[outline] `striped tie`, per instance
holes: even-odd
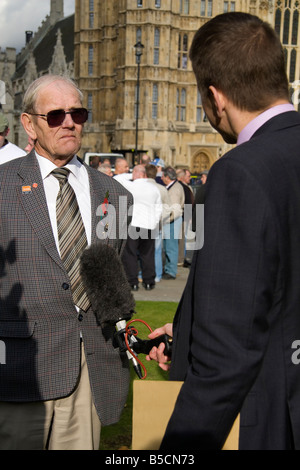
[[[81,280],[80,271],[80,258],[87,245],[87,240],[85,230],[78,205],[75,193],[68,181],[69,170],[65,168],[57,168],[51,172],[59,180],[60,189],[57,196],[56,205],[57,226],[60,251],[61,257],[69,276],[71,282],[71,286],[74,304],[81,309],[85,311],[89,308],[90,304],[89,300],[86,294]]]

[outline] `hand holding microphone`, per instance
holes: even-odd
[[[124,268],[120,259],[117,253],[114,249],[102,242],[98,242],[83,252],[81,260],[81,272],[82,280],[85,285],[86,291],[99,324],[103,327],[108,324],[115,325],[118,334],[123,336],[123,342],[125,339],[126,322],[134,315],[135,301],[125,274]],[[129,361],[130,359],[138,376],[142,376],[141,368],[135,357],[126,350]]]
[[[81,260],[81,272],[82,280],[84,284],[94,312],[99,323],[103,327],[108,324],[116,326],[116,339],[122,352],[125,351],[135,370],[139,378],[146,378],[142,374],[141,366],[145,369],[136,356],[139,354],[148,354],[153,347],[157,347],[162,341],[170,356],[171,352],[171,337],[164,333],[160,338],[154,337],[148,340],[140,340],[132,330],[127,327],[127,323],[132,317],[135,312],[135,301],[129,284],[127,280],[123,265],[116,251],[111,247],[102,242],[98,242],[86,250],[83,254]]]
[[[162,370],[167,371],[171,368],[169,363],[171,356],[170,352],[165,346],[165,344],[160,341],[156,348],[155,346],[151,349],[146,357],[147,361],[155,360],[159,366]],[[159,339],[163,336],[161,335],[166,335],[171,339],[173,335],[173,324],[169,323],[162,327],[158,328],[152,332],[149,336],[150,340]]]

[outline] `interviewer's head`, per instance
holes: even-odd
[[[190,51],[190,57],[200,93],[204,100],[209,98],[212,86],[223,92],[234,105],[241,110],[252,112],[267,109],[275,99],[289,100],[288,80],[286,75],[283,48],[277,35],[270,25],[264,22],[257,17],[244,13],[228,13],[217,16],[202,26],[195,35]]]

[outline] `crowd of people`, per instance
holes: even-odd
[[[191,172],[186,168],[176,170],[172,167],[165,164],[164,160],[156,158],[152,161],[148,154],[143,154],[138,165],[131,170],[126,159],[118,157],[113,168],[108,158],[102,161],[99,157],[92,158],[90,164],[94,168],[114,178],[133,194],[134,202],[131,229],[123,256],[123,260],[128,279],[133,291],[137,291],[139,287],[139,279],[146,290],[153,290],[157,282],[176,279],[179,266],[190,267],[193,252],[187,249],[187,232],[192,230],[192,217],[184,218],[184,208],[190,206],[190,215],[194,206],[195,198],[191,184]]]
[[[140,163],[131,169],[126,159],[119,157],[115,160],[113,167],[109,158],[102,159],[96,155],[90,157],[90,167],[118,181],[133,194],[134,202],[131,229],[123,256],[124,268],[133,291],[137,291],[141,282],[146,290],[152,290],[161,279],[168,280],[176,279],[178,266],[190,267],[193,252],[187,249],[187,230],[196,230],[191,224],[191,219],[184,219],[184,206],[193,207],[195,202],[194,192],[190,184],[191,176],[190,170],[185,168],[177,170],[166,165],[164,159],[156,158],[152,161],[148,154],[143,154],[140,159]],[[34,141],[29,135],[27,145],[24,150],[13,144],[7,138],[9,131],[9,123],[4,113],[0,112],[0,164],[27,154],[34,148]],[[137,230],[142,232],[137,236]],[[206,173],[202,173],[201,180]],[[198,202],[203,204],[202,198]]]
[[[170,381],[183,382],[160,447],[161,452],[193,455],[198,450],[221,450],[234,423],[238,422],[239,450],[300,450],[300,380],[299,367],[300,321],[300,118],[291,102],[283,47],[274,29],[256,16],[244,13],[227,13],[215,17],[203,24],[194,36],[189,55],[207,120],[226,142],[235,146],[217,161],[203,178],[205,194],[190,195],[189,171],[177,171],[158,159],[152,163],[147,156],[130,172],[125,158],[116,162],[114,173],[91,168],[77,157],[88,112],[83,106],[83,93],[71,79],[54,75],[43,75],[31,84],[24,95],[21,122],[33,146],[29,153],[16,158],[8,140],[8,121],[0,114],[0,199],[1,238],[0,255],[1,296],[0,301],[0,450],[97,450],[99,446],[102,426],[118,422],[128,397],[130,374],[128,355],[116,343],[116,323],[124,323],[115,307],[124,292],[129,306],[127,315],[133,314],[132,289],[137,289],[140,274],[145,288],[151,290],[160,278],[172,281],[176,277],[178,261],[189,264],[187,245],[179,243],[185,201],[205,201],[204,246],[194,253],[186,286],[173,321],[151,332],[150,339],[164,333],[173,337],[171,357],[164,353],[164,343],[152,349],[147,357],[169,372]],[[93,290],[83,277],[81,257],[99,247],[113,251],[124,270],[125,282],[120,293],[107,289],[117,273],[103,254],[93,259],[98,268]],[[107,234],[105,242],[99,240],[99,200],[105,211],[108,196],[119,223],[111,232],[109,219],[102,218],[100,226]],[[191,214],[188,218],[192,229],[196,221]],[[116,293],[115,305],[108,304]],[[122,235],[129,232],[128,243]]]

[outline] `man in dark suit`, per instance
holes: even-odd
[[[290,103],[283,51],[279,39],[271,27],[256,17],[241,13],[231,13],[216,17],[204,25],[196,34],[191,48],[190,55],[207,117],[228,143],[239,144],[214,164],[210,171],[206,185],[204,247],[195,254],[187,284],[173,323],[174,343],[170,373],[171,379],[184,382],[161,445],[163,450],[182,450],[221,449],[236,418],[240,414],[239,449],[300,449],[300,372],[297,348],[300,336],[300,117]],[[150,355],[160,362],[163,368],[167,367],[162,345]]]
[[[76,155],[80,148],[83,126],[89,113],[82,107],[82,93],[72,81],[60,76],[42,76],[29,87],[24,97],[22,123],[27,133],[36,143],[29,155],[3,165],[0,173],[1,262],[0,340],[5,346],[5,364],[0,364],[0,449],[98,450],[101,426],[117,422],[125,404],[129,382],[128,361],[112,346],[114,327],[102,328],[96,318],[95,312],[86,294],[80,275],[80,255],[89,244],[106,243],[121,253],[127,234],[127,206],[120,212],[119,196],[132,205],[132,197],[119,183],[84,164]],[[107,219],[108,203],[114,208],[116,220]]]

